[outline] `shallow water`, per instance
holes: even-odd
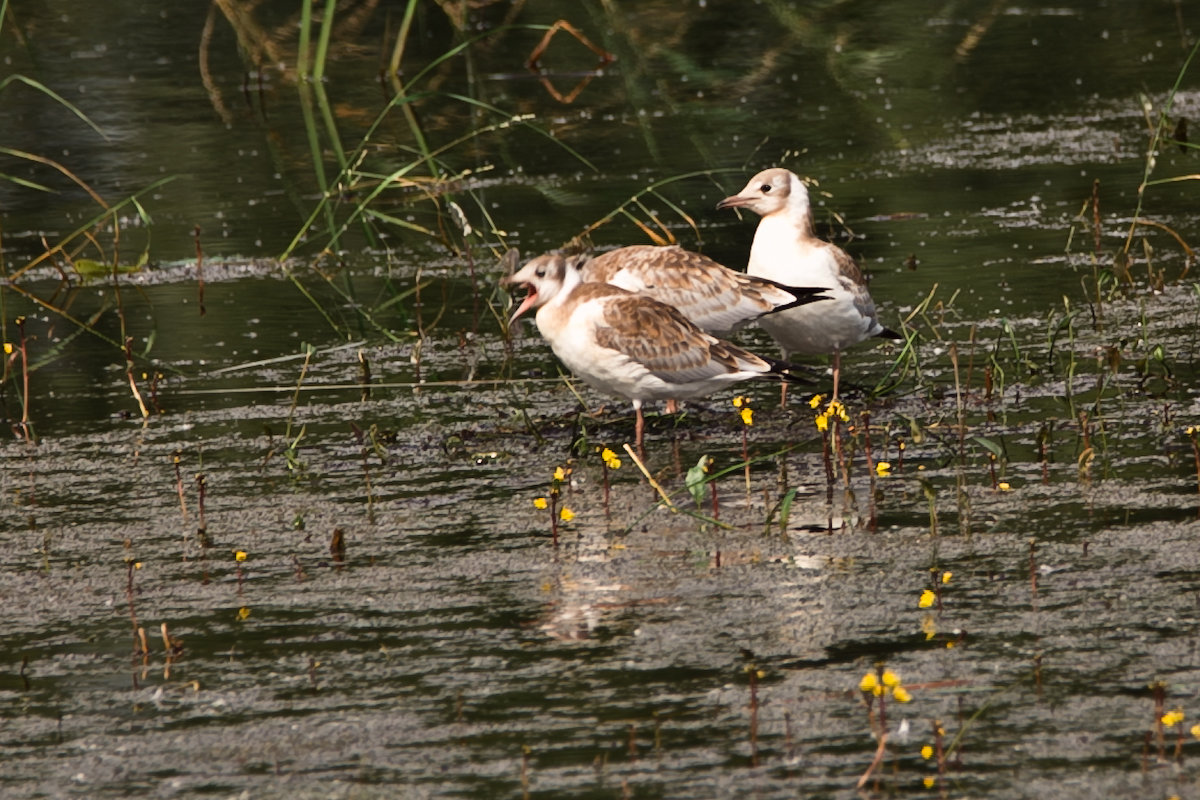
[[[522,70],[542,30],[505,29],[435,70],[430,85],[524,115],[555,138],[515,125],[445,152],[445,171],[476,169],[438,205],[397,193],[386,213],[447,233],[469,256],[410,229],[378,224],[374,243],[354,228],[330,258],[318,225],[284,270],[275,259],[303,226],[319,192],[295,78],[253,61],[251,42],[294,64],[291,4],[264,4],[248,19],[217,3],[209,45],[201,47],[207,9],[122,8],[119,14],[50,7],[18,15],[23,45],[5,36],[6,70],[37,78],[94,118],[107,140],[24,87],[4,89],[2,145],[55,157],[113,201],[169,175],[120,232],[123,264],[148,247],[150,266],[118,283],[149,419],[143,422],[127,380],[112,280],[62,286],[49,264],[0,286],[7,342],[25,313],[31,363],[29,408],[36,444],[14,433],[1,446],[0,595],[4,600],[0,795],[15,797],[504,797],[1196,796],[1194,717],[1200,670],[1197,458],[1197,290],[1180,246],[1162,229],[1139,228],[1130,286],[1095,292],[1090,197],[1100,181],[1101,269],[1109,268],[1134,216],[1148,138],[1140,93],[1159,108],[1194,40],[1194,11],[1179,4],[946,5],[933,19],[915,5],[707,3],[521,5],[517,26],[567,18],[618,59],[565,106]],[[555,248],[650,184],[696,170],[712,172],[671,183],[646,204],[682,243],[741,267],[754,223],[712,207],[760,167],[781,162],[820,181],[820,221],[862,259],[886,321],[918,332],[918,355],[896,374],[897,345],[862,346],[842,359],[854,429],[832,482],[807,398],[828,388],[823,377],[780,411],[776,386],[752,386],[747,490],[741,424],[726,394],[689,404],[683,417],[649,416],[648,465],[681,512],[667,510],[621,450],[633,423],[622,403],[587,416],[532,326],[501,335],[500,252]],[[377,77],[404,9],[358,3],[363,21],[340,30],[326,86],[342,137],[353,147],[386,101]],[[7,275],[96,212],[84,194],[20,161],[5,173],[54,183],[54,196],[0,183]],[[881,662],[901,676],[913,700],[886,703],[886,755],[862,786],[878,744],[858,681]],[[1192,182],[1150,187],[1141,213],[1193,242],[1200,232]],[[438,145],[493,117],[440,93],[415,106]],[[440,6],[421,10],[404,66],[409,79],[456,41]],[[560,464],[573,470],[560,500],[576,514],[552,543],[548,512],[533,508]],[[392,169],[411,157],[407,126],[395,115],[373,141]],[[573,81],[595,56],[561,37],[543,61]],[[696,514],[683,474],[706,454],[719,475]],[[592,233],[599,248],[648,240],[626,217]],[[1158,740],[1153,681],[1186,717]],[[1194,173],[1193,156],[1165,147],[1155,177]],[[943,772],[921,755],[937,720],[949,753]],[[1195,71],[1186,75],[1172,116],[1196,116]],[[598,446],[623,456],[606,503]],[[509,5],[494,3],[471,17],[478,31],[501,26]],[[21,385],[3,383],[4,413],[20,421]],[[464,238],[444,206],[459,203],[476,233]],[[745,330],[738,341],[770,353],[761,331]],[[202,314],[194,226],[204,252]],[[370,396],[363,398],[360,353],[371,367]],[[941,609],[917,603],[936,584]],[[795,491],[784,531],[778,506]],[[606,398],[577,387],[592,410]],[[168,659],[161,625],[179,648]]]

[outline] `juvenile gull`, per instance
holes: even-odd
[[[606,252],[581,263],[584,283],[608,283],[638,294],[646,295],[674,307],[698,327],[716,335],[723,335],[765,315],[800,306],[825,298],[823,287],[793,287],[765,278],[748,275],[731,269],[702,254],[676,246],[633,245]]]
[[[635,445],[643,452],[644,419],[641,405],[646,401],[704,396],[743,380],[758,378],[786,379],[787,364],[759,356],[703,331],[673,306],[607,283],[583,283],[580,269],[587,256],[552,253],[536,257],[501,282],[525,286],[527,295],[511,318],[510,324],[531,308],[537,308],[536,324],[556,355],[577,376],[597,390],[631,400],[636,413]]]

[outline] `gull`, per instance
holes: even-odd
[[[645,401],[704,396],[732,384],[754,378],[792,379],[784,362],[761,357],[703,331],[675,308],[657,300],[607,283],[583,283],[581,269],[588,256],[551,253],[533,258],[513,274],[502,279],[502,284],[525,286],[527,295],[510,319],[510,324],[531,308],[537,308],[536,325],[558,358],[576,375],[598,391],[631,400],[636,414],[636,447],[643,453],[644,420],[642,406]]]
[[[763,317],[759,322],[781,347],[785,360],[793,354],[816,355],[833,353],[833,397],[837,399],[841,350],[872,337],[898,339],[903,337],[880,324],[862,271],[852,257],[838,246],[820,239],[815,234],[808,191],[803,181],[790,170],[772,167],[755,175],[739,193],[721,200],[716,208],[745,208],[761,216],[754,238],[747,269],[748,274],[790,284],[823,287],[829,299]],[[782,396],[786,402],[786,385]]]
[[[748,275],[731,269],[702,254],[676,246],[633,245],[612,250],[584,261],[581,267],[583,282],[607,283],[647,296],[674,307],[699,328],[718,336],[725,335],[762,316],[824,299],[824,287],[793,287],[765,278]]]

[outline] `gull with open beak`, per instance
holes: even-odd
[[[757,355],[706,333],[672,306],[606,283],[583,283],[580,269],[587,256],[552,253],[534,258],[501,282],[525,287],[528,293],[513,315],[509,324],[534,307],[538,329],[561,361],[582,380],[599,391],[631,400],[636,413],[636,447],[643,452],[644,425],[643,402],[703,396],[736,383],[754,378],[788,379],[787,364]]]

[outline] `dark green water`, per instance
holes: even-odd
[[[473,44],[438,62],[462,38],[442,5],[421,5],[401,65],[443,184],[422,164],[371,204],[381,216],[332,242],[320,213],[285,265],[276,261],[311,217],[325,178],[339,174],[330,129],[351,153],[393,95],[381,79],[405,4],[354,2],[340,10],[324,87],[331,123],[296,68],[298,11],[289,4],[137,5],[12,7],[0,33],[1,69],[50,87],[98,125],[103,136],[26,84],[0,90],[0,146],[54,160],[112,205],[166,178],[94,239],[108,257],[149,264],[133,276],[63,284],[51,263],[17,271],[98,213],[98,204],[59,171],[5,154],[0,172],[56,191],[0,181],[4,341],[25,314],[34,445],[15,427],[0,446],[0,594],[9,613],[0,629],[0,793],[7,797],[680,797],[1195,797],[1199,674],[1196,456],[1198,292],[1182,246],[1161,227],[1138,227],[1129,285],[1105,279],[1136,212],[1150,130],[1194,42],[1200,17],[1183,3],[755,3],[492,3],[469,13]],[[773,163],[819,180],[818,219],[865,264],[886,323],[918,332],[918,353],[889,395],[850,394],[852,453],[831,486],[805,391],[781,412],[774,386],[751,387],[751,490],[745,488],[742,429],[726,394],[690,405],[682,420],[651,415],[648,465],[679,507],[691,505],[682,474],[703,455],[714,456],[722,526],[665,510],[626,457],[605,503],[597,445],[620,451],[633,426],[622,403],[587,418],[531,325],[504,340],[499,253],[556,248],[655,183],[668,183],[627,210],[643,224],[740,268],[754,224],[713,206]],[[617,58],[565,105],[524,68],[545,27],[562,17]],[[413,135],[398,106],[386,113],[332,213],[340,225],[375,183],[416,159]],[[1148,187],[1139,214],[1192,244],[1200,238],[1200,192],[1183,181]],[[888,704],[886,757],[858,791],[878,746],[858,681],[880,661],[901,675],[913,701]],[[563,94],[596,65],[591,51],[560,32],[542,59]],[[577,514],[552,545],[547,514],[532,505],[583,440],[563,502]],[[884,344],[847,353],[842,375],[862,388],[886,381],[900,350]],[[598,248],[649,241],[629,216],[617,215],[590,235]],[[1194,174],[1197,155],[1163,145],[1153,178]],[[1200,111],[1195,66],[1175,95],[1169,126]],[[920,754],[938,720],[955,749],[943,774]],[[1152,681],[1186,717],[1157,741]],[[136,380],[153,414],[143,423],[118,347],[130,335]],[[23,416],[19,361],[0,395],[9,422]],[[877,478],[865,459],[862,411],[870,411],[871,458],[891,461],[892,475]],[[917,606],[921,592],[947,571],[940,611]],[[1100,246],[1093,241],[1091,196],[1099,180]],[[770,340],[751,329],[739,341],[770,353]],[[160,626],[183,646],[166,664]],[[360,354],[371,365],[372,392],[362,398]],[[775,510],[795,490],[786,535]],[[145,629],[151,653],[135,653],[135,628]],[[72,259],[100,257],[80,239]]]

